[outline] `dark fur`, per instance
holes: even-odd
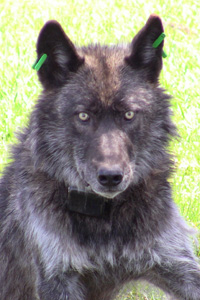
[[[177,299],[200,300],[200,269],[192,252],[188,235],[189,230],[180,216],[171,196],[171,188],[168,180],[173,170],[173,163],[167,148],[170,139],[176,135],[176,129],[171,121],[170,98],[159,85],[158,79],[162,66],[162,56],[163,42],[156,50],[151,46],[163,31],[160,18],[152,15],[144,27],[127,47],[91,45],[87,47],[75,48],[56,21],[48,22],[41,31],[37,45],[38,59],[44,52],[49,56],[38,73],[44,89],[31,115],[29,124],[19,136],[19,142],[13,149],[13,161],[6,169],[0,183],[0,300],[111,300],[123,285],[131,280],[144,279],[156,285]],[[69,186],[94,192],[107,198],[108,208],[101,217],[88,216],[75,212],[69,211],[67,203]],[[81,112],[89,113],[90,118],[84,122],[78,117]],[[134,118],[128,121],[124,115],[128,111],[134,111]]]

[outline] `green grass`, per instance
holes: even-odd
[[[31,108],[34,104],[41,89],[36,73],[30,68],[36,58],[35,51],[35,45],[39,31],[45,22],[50,19],[57,19],[62,25],[73,41],[80,45],[91,42],[114,43],[121,41],[130,41],[134,35],[144,24],[150,14],[155,12],[163,18],[166,36],[165,43],[165,51],[169,55],[164,61],[164,67],[161,76],[161,83],[174,97],[172,101],[175,121],[179,129],[180,139],[171,145],[171,150],[176,156],[177,171],[172,181],[175,202],[179,205],[181,213],[195,228],[200,228],[200,203],[199,199],[200,193],[200,107],[200,24],[199,20],[200,2],[196,0],[185,0],[169,1],[153,0],[149,1],[143,0],[85,0],[81,1],[75,0],[42,1],[36,0],[25,1],[1,0],[0,5],[0,68],[1,72],[0,107],[0,169],[1,171],[8,161],[8,154],[9,144],[15,140],[13,133],[26,122]],[[158,299],[151,296],[143,296],[134,299]]]

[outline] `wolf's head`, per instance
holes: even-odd
[[[157,48],[153,48],[153,42],[164,32],[161,20],[158,16],[151,15],[146,24],[134,38],[131,44],[125,46],[108,46],[92,45],[80,48],[74,46],[56,21],[50,21],[42,29],[38,39],[37,48],[38,60],[45,52],[47,59],[38,72],[39,77],[44,89],[43,93],[32,116],[30,140],[33,160],[35,167],[69,186],[75,186],[82,189],[87,187],[96,193],[108,198],[113,198],[125,191],[128,187],[157,174],[168,177],[170,160],[165,148],[168,144],[169,137],[174,134],[175,128],[170,120],[169,98],[159,86],[159,76],[162,66],[163,41]]]

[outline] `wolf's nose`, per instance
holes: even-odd
[[[104,186],[111,187],[116,186],[120,184],[123,178],[123,174],[121,170],[118,168],[109,169],[105,168],[100,168],[98,172],[98,180],[100,184]]]

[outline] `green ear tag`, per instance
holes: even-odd
[[[39,71],[39,70],[46,60],[47,58],[47,54],[43,54],[39,60],[35,60],[37,61],[33,64],[32,68],[37,71]]]
[[[159,46],[166,36],[165,33],[161,33],[161,34],[154,42],[152,46],[155,48],[157,48]],[[164,51],[163,49],[162,56],[164,58],[168,57],[167,56],[167,55]]]

